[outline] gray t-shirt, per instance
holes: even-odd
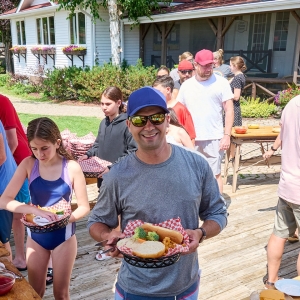
[[[222,64],[221,66],[214,68],[213,67],[213,72],[216,74],[221,76],[227,79],[234,76],[234,75],[231,71],[230,66],[225,64]]]
[[[178,89],[179,90],[181,86],[180,80],[176,80],[175,82],[174,80],[174,89]]]
[[[171,70],[170,75],[174,81],[174,82],[180,79],[178,72],[178,68],[174,68],[176,69]]]
[[[168,219],[180,217],[184,229],[194,229],[199,227],[199,220],[213,220],[217,222],[222,230],[227,225],[227,215],[225,202],[220,195],[218,185],[206,160],[193,152],[174,145],[172,145],[172,154],[168,160],[159,164],[147,164],[139,160],[134,152],[115,163],[108,174],[104,174],[98,202],[92,211],[87,224],[88,228],[93,224],[99,222],[104,223],[113,229],[118,226],[118,215],[121,215],[121,230],[125,228],[128,221],[137,219],[152,223],[159,223]],[[118,282],[122,289],[129,293],[146,296],[151,295],[157,297],[175,296],[183,292],[196,282],[199,267],[198,262],[197,252],[187,255],[182,255],[179,261],[171,266],[158,269],[145,269],[132,266],[123,261],[118,276]]]

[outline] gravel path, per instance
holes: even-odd
[[[92,104],[85,105],[81,103],[77,105],[72,105],[61,103],[36,102],[29,100],[23,100],[14,96],[8,96],[15,108],[18,113],[38,114],[42,115],[63,116],[73,116],[94,117],[98,117],[102,119],[104,115],[101,109],[100,105],[90,105]]]

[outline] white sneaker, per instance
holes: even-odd
[[[100,250],[96,255],[95,258],[96,260],[101,261],[111,259],[112,257],[105,254],[105,253],[103,254],[102,255]]]

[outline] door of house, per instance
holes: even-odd
[[[267,13],[268,14],[260,14],[250,15],[249,41],[248,46],[248,51],[253,51],[250,57],[252,61],[257,62],[266,54],[257,52],[254,51],[268,51],[270,30],[271,14]],[[267,57],[258,63],[259,67],[265,70],[267,69],[267,62],[268,60]]]

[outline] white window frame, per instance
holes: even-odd
[[[86,16],[83,12],[79,11],[74,13],[72,20],[71,17],[70,15],[69,18],[69,34],[70,44],[81,45],[86,45],[86,30],[87,20]],[[84,15],[85,19],[85,43],[79,43],[79,19],[78,15],[79,13]],[[72,44],[71,30],[71,19],[72,21],[73,23],[73,31],[74,41]]]
[[[55,41],[54,42],[54,44],[50,42],[52,41],[51,40],[50,27],[49,18],[53,17],[54,19],[54,15],[49,15],[47,16],[43,16],[39,18],[36,18],[36,26],[37,26],[37,20],[39,20],[40,32],[40,37],[41,43],[39,43],[38,28],[39,27],[36,27],[37,42],[37,44],[46,45],[50,45],[55,45]],[[45,43],[44,39],[43,28],[43,21],[41,21],[45,18],[47,18],[47,27],[48,43]],[[53,23],[54,27],[54,38],[55,40],[55,19]]]
[[[25,24],[25,20],[23,19],[21,20],[16,20],[16,31],[17,35],[16,36],[17,40],[17,44],[20,45],[26,45],[26,37]],[[24,38],[22,33],[23,33],[22,29],[24,25]],[[18,26],[17,24],[18,22],[20,26],[20,30],[18,30]],[[20,35],[21,43],[19,43],[19,42],[19,37]],[[25,42],[24,40],[25,37]]]

